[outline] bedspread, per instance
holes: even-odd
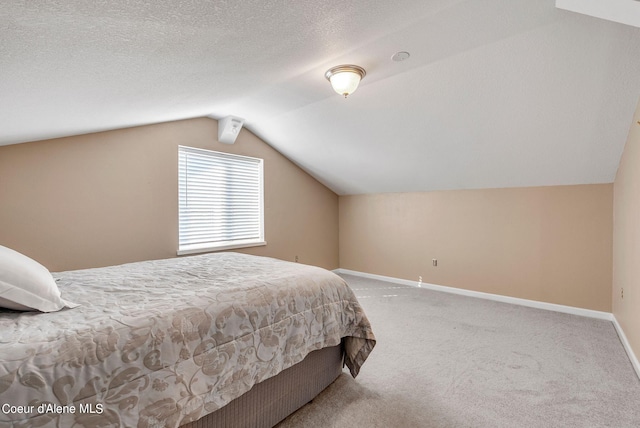
[[[223,406],[258,383],[299,362],[311,351],[345,342],[345,362],[354,377],[374,346],[375,339],[368,321],[350,288],[335,274],[317,267],[236,253],[218,253],[58,273],[53,274],[64,298],[82,304],[77,308],[51,313],[0,311],[0,426],[87,427],[175,427],[197,419]]]

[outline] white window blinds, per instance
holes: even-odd
[[[234,248],[264,244],[263,209],[263,160],[249,157],[179,146],[179,244],[178,255],[210,250]]]

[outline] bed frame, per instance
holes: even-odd
[[[184,425],[180,428],[239,428],[244,427],[271,428],[314,398],[340,375],[343,365],[343,353],[342,344],[310,352],[303,361],[256,385],[249,391],[218,410],[196,421]]]

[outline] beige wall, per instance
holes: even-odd
[[[140,260],[175,257],[177,246],[177,148],[178,144],[265,158],[265,228],[268,245],[240,251],[291,260],[297,255],[301,262],[332,269],[337,267],[413,280],[422,275],[424,282],[611,312],[613,185],[591,185],[344,196],[338,197],[244,128],[234,146],[217,143],[217,121],[202,118],[31,143],[0,147],[0,243],[31,256],[53,271],[108,265]],[[640,320],[633,310],[640,302],[640,287],[636,287],[640,273],[633,268],[640,236],[640,191],[640,149],[628,142],[616,183],[616,270],[614,290],[614,312],[637,348],[640,344]],[[630,141],[638,142],[638,124],[630,133]],[[625,284],[625,301],[619,301],[619,284]],[[431,267],[431,258],[438,258],[439,267]]]
[[[341,268],[418,281],[421,275],[423,282],[602,311],[611,312],[612,250],[612,208],[613,186],[609,184],[591,185],[449,191],[345,196],[339,197],[340,263]],[[432,258],[438,259],[438,267],[432,267]]]
[[[640,123],[640,103],[634,117],[616,177],[614,185],[614,243],[613,286],[612,290],[613,300],[613,313],[624,332],[636,356],[640,356]],[[624,297],[621,296],[624,288]]]
[[[0,147],[0,244],[20,251],[36,259],[53,271],[102,266],[142,260],[175,257],[177,248],[177,145],[184,145],[257,157],[265,159],[265,230],[267,246],[238,251],[290,260],[299,255],[299,261],[332,269],[338,267],[338,196],[329,190],[244,128],[233,146],[217,143],[217,122],[208,117],[51,140]]]

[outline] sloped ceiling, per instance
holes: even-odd
[[[633,26],[640,27],[640,0],[556,0],[556,7],[567,10],[617,22]]]
[[[4,0],[0,9],[0,144],[10,144],[201,116],[221,118],[231,114],[245,118],[249,129],[339,194],[596,183],[613,181],[640,92],[640,29],[556,8],[554,0],[327,0],[320,2],[292,2],[288,0],[203,1],[51,0],[44,2]],[[368,71],[358,90],[346,100],[334,93],[323,76],[327,68],[344,63],[358,64]],[[389,58],[400,49],[412,53],[407,61],[394,62]]]

